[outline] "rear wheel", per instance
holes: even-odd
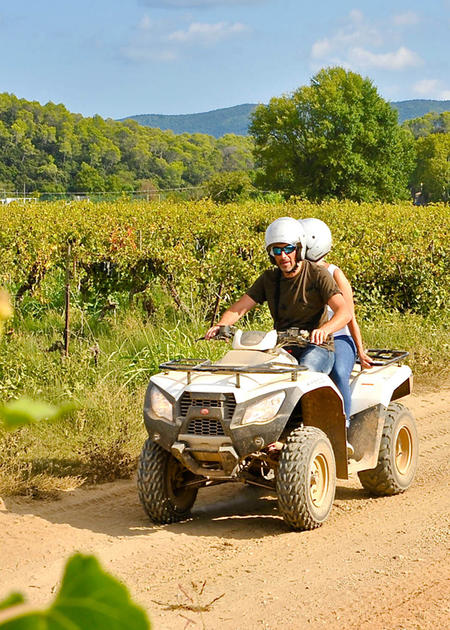
[[[186,468],[170,453],[148,438],[145,443],[139,460],[137,481],[139,497],[145,510],[152,521],[159,524],[164,524],[181,521],[189,517],[191,508],[197,496],[198,488],[186,485],[198,478]]]
[[[419,449],[417,428],[414,417],[410,411],[400,403],[391,403],[387,410],[380,447],[377,467],[372,470],[360,471],[358,475],[363,487],[378,496],[392,495],[404,492],[413,481],[417,467]]]
[[[328,438],[321,430],[313,427],[301,427],[293,430],[289,435],[280,455],[276,481],[276,487],[280,512],[287,524],[296,529],[309,530],[319,527],[326,519],[331,509],[335,495],[336,477],[334,453]]]

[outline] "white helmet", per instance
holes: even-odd
[[[309,261],[317,262],[323,258],[331,249],[332,245],[332,236],[329,227],[322,220],[315,218],[307,218],[299,221],[302,225],[305,231],[307,239],[306,242],[306,252],[305,256]]]
[[[302,260],[305,258],[306,244],[307,237],[303,225],[298,221],[290,217],[281,217],[271,223],[266,230],[265,235],[265,246],[270,258],[272,262],[276,262],[270,252],[270,247],[276,243],[284,243],[296,246],[297,250],[297,260]]]

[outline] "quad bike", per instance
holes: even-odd
[[[232,340],[232,348],[218,361],[195,359],[175,359],[162,364],[160,373],[151,377],[144,403],[144,421],[149,436],[144,445],[138,465],[138,491],[143,506],[152,521],[161,525],[187,519],[200,487],[235,481],[275,490],[281,515],[287,524],[294,529],[309,530],[320,526],[328,516],[335,496],[336,478],[347,479],[350,473],[357,472],[363,487],[375,495],[392,495],[406,491],[414,478],[418,457],[418,437],[414,417],[406,407],[395,401],[411,392],[412,378],[410,367],[398,364],[409,354],[401,351],[368,350],[375,364],[370,370],[362,370],[356,364],[351,379],[352,402],[351,423],[347,434],[342,397],[329,376],[300,367],[296,360],[284,347],[293,343],[307,344],[304,332],[294,328],[282,333],[237,330],[221,327],[218,338]],[[355,451],[350,460],[347,456],[347,439]]]

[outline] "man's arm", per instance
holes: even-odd
[[[325,342],[329,335],[346,325],[351,319],[351,314],[348,309],[343,295],[339,293],[334,295],[328,300],[328,304],[334,313],[333,317],[319,328],[312,331],[310,335],[310,341],[315,344],[319,345]]]
[[[239,319],[256,306],[257,302],[245,293],[242,297],[225,311],[217,324],[213,326],[206,332],[205,337],[206,339],[210,339],[217,335],[220,326],[233,326]]]

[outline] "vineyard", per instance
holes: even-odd
[[[71,401],[76,408],[70,416],[52,425],[24,428],[12,436],[0,436],[0,492],[42,495],[85,482],[126,477],[133,472],[144,434],[141,419],[143,394],[149,377],[163,360],[176,356],[217,356],[221,351],[221,344],[194,343],[209,325],[218,302],[220,312],[243,292],[269,263],[263,247],[265,227],[278,216],[317,217],[326,221],[332,229],[335,244],[328,260],[342,266],[354,286],[357,311],[366,344],[373,347],[401,347],[410,350],[410,362],[416,375],[428,376],[447,372],[449,277],[449,208],[442,204],[426,206],[342,203],[332,202],[316,205],[298,200],[285,204],[256,203],[217,205],[211,202],[36,203],[24,206],[12,204],[0,208],[0,286],[12,295],[16,314],[7,326],[0,348],[0,402],[26,395],[56,403]],[[271,323],[266,308],[256,309],[247,325],[270,328]],[[64,340],[65,327],[70,335]]]
[[[0,282],[20,301],[31,296],[45,309],[55,298],[55,281],[70,266],[73,290],[84,305],[104,300],[142,297],[151,305],[159,291],[169,292],[179,309],[189,310],[189,305],[198,302],[203,312],[208,312],[214,303],[219,286],[228,300],[239,296],[268,264],[262,243],[265,228],[276,217],[286,215],[298,218],[312,216],[325,220],[332,228],[335,243],[329,259],[343,267],[353,285],[357,302],[364,311],[371,308],[428,315],[445,307],[449,296],[448,267],[448,206],[438,205],[417,208],[408,203],[401,205],[334,203],[315,205],[304,202],[277,205],[252,203],[220,206],[205,201],[196,203],[161,203],[131,202],[94,204],[87,202],[36,204],[26,206],[14,205],[0,209]]]

